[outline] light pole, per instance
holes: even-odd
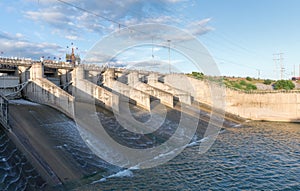
[[[170,46],[171,40],[167,40],[169,46],[168,50],[169,56],[169,72],[171,75],[171,68],[170,55]]]
[[[68,57],[67,55],[68,59],[66,60],[67,62],[70,61],[74,66],[76,63],[77,56],[76,58],[74,51],[75,49],[78,50],[78,47],[74,46],[72,45],[74,45],[72,41],[71,46],[71,54],[68,54],[67,52]],[[69,47],[70,46],[67,46],[67,50]]]

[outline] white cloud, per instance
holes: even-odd
[[[65,38],[71,40],[78,40],[80,38],[78,36],[74,35],[66,35]]]
[[[202,35],[210,31],[214,30],[215,29],[209,26],[208,25],[211,20],[211,18],[207,18],[205,19],[204,19],[192,22],[186,27],[186,30],[192,34],[193,35],[197,36]]]
[[[64,37],[77,36],[84,34],[83,32],[96,32],[101,34],[105,34],[116,30],[120,27],[118,23],[126,26],[143,23],[158,23],[171,24],[181,22],[177,18],[177,13],[169,8],[172,5],[186,2],[186,0],[134,0],[112,1],[102,1],[64,0],[65,4],[55,0],[44,0],[40,2],[39,10],[32,10],[24,12],[25,17],[40,23],[46,23],[51,26]],[[78,9],[66,4],[71,4],[87,11],[87,12]]]
[[[24,36],[24,35],[20,33],[16,33],[16,38],[23,38]]]
[[[55,44],[51,43],[42,43],[30,42],[26,40],[25,40],[23,35],[18,33],[15,35],[13,35],[9,33],[1,32],[0,30],[0,42],[1,52],[3,52],[2,56],[11,57],[11,56],[16,57],[28,57],[36,59],[38,59],[42,56],[47,56],[54,57],[62,48],[59,46]]]

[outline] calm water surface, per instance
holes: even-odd
[[[202,155],[198,154],[199,145],[196,143],[188,147],[178,156],[166,164],[155,168],[144,170],[125,170],[115,174],[97,183],[79,188],[76,190],[300,190],[300,185],[299,181],[300,173],[300,124],[283,123],[252,122],[244,126],[231,127],[221,131],[220,135],[210,150],[206,153]]]

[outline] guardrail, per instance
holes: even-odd
[[[1,125],[7,129],[8,130],[10,129],[8,115],[8,110],[9,102],[7,98],[3,95],[2,94],[1,92],[0,95],[0,121]]]
[[[5,65],[22,66],[30,66],[35,63],[40,62],[42,61],[40,61],[23,58],[10,58],[0,57],[0,64]],[[58,61],[48,60],[44,60],[43,63],[46,67],[53,68],[66,68],[71,69],[75,67],[71,64],[67,62]]]

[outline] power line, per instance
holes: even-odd
[[[57,0],[57,1],[69,6],[73,7],[77,9],[88,13],[93,15],[97,17],[99,17],[110,22],[117,24],[118,26],[122,26],[126,27],[126,26],[120,23],[109,18],[96,13],[83,8],[75,5],[71,3],[69,3],[65,1],[61,0]]]
[[[69,6],[73,7],[77,9],[95,16],[103,19],[110,22],[117,24],[118,28],[119,26],[119,31],[121,27],[128,28],[129,28],[128,26],[117,21],[109,18],[105,16],[98,14],[92,11],[90,11],[84,8],[78,6],[71,3],[69,3],[63,0],[57,0],[57,1],[66,5]],[[228,62],[232,64],[238,65],[244,67],[250,68],[255,70],[259,70],[260,71],[259,69],[255,68],[240,64],[235,63],[231,61],[226,60],[222,58],[214,57],[220,60],[222,60]],[[130,29],[130,30],[145,34],[149,35],[149,34],[142,31],[139,31],[135,29]],[[166,40],[169,42],[169,46],[162,46],[168,48],[170,52],[170,49],[171,44],[170,40]],[[185,47],[181,45],[174,45],[176,46],[180,46],[187,49],[194,51],[196,50],[191,49],[187,47]],[[209,54],[202,52],[196,51],[198,53],[209,55]],[[153,41],[153,35],[152,37],[152,43]],[[153,50],[152,52],[152,57],[153,55]],[[170,53],[169,53],[169,57],[170,57]],[[242,49],[246,50],[245,48]],[[240,48],[242,47],[240,46],[239,46]],[[137,14],[136,11],[135,13]],[[186,18],[185,20],[187,21]],[[133,12],[132,10],[131,12]],[[236,44],[235,46],[237,46]],[[168,59],[170,60],[170,58]]]
[[[232,61],[219,57],[214,56],[213,58],[223,61],[227,63],[233,64],[236,65],[247,68],[255,70],[257,70],[261,71],[261,69],[255,68],[247,65],[241,64],[235,63],[237,62]],[[182,45],[180,45],[173,43],[174,46],[176,47],[176,46],[184,48],[194,52],[202,54],[208,56],[212,56],[209,53],[193,49],[190,48]]]
[[[130,27],[117,21],[109,18],[105,16],[98,14],[92,11],[90,11],[86,9],[75,5],[71,3],[69,3],[63,0],[56,0],[59,2],[77,9],[90,14],[103,19],[107,21],[111,22],[115,24],[117,24],[117,25],[120,31],[121,27],[122,27],[130,29],[131,31],[135,31],[143,34],[149,35],[148,33],[141,31],[140,31],[136,29],[128,28]]]

